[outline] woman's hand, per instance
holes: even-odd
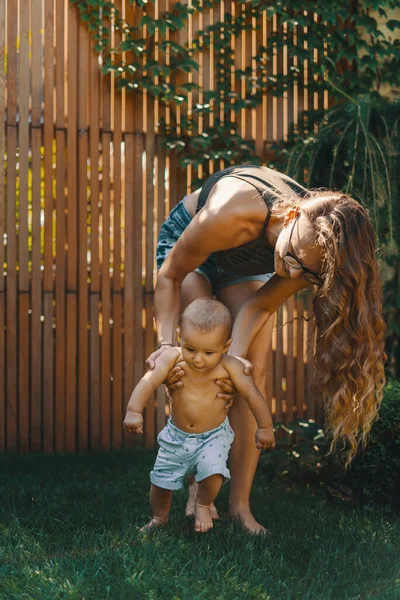
[[[217,392],[217,398],[220,398],[226,401],[225,408],[227,412],[232,405],[233,401],[236,390],[231,379],[227,378],[223,378],[216,380],[216,384],[221,388],[221,392]],[[241,357],[237,357],[244,365],[244,372],[246,375],[250,375],[254,368],[251,362]]]
[[[216,379],[216,383],[221,389],[221,391],[217,393],[217,397],[225,401],[225,410],[228,411],[232,404],[236,390],[231,379],[227,378]]]
[[[155,367],[155,362],[160,355],[169,348],[175,346],[172,344],[163,344],[148,357],[145,362],[146,366],[152,371]]]
[[[181,388],[184,385],[181,379],[185,374],[184,365],[184,360],[177,362],[168,374],[166,380],[163,382],[167,387],[169,391]]]

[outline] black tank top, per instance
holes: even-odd
[[[213,187],[220,179],[227,175],[243,180],[255,187],[265,202],[268,208],[268,214],[266,218],[259,238],[246,244],[226,250],[214,252],[212,256],[219,267],[226,270],[232,271],[240,275],[256,275],[274,272],[274,249],[265,244],[265,233],[271,214],[271,208],[277,197],[275,189],[271,184],[257,176],[241,170],[248,168],[258,168],[258,165],[236,165],[215,173],[208,178],[203,185],[198,200],[196,214],[204,206]],[[307,190],[292,180],[282,176],[285,184],[290,186],[295,193],[303,197],[307,194]],[[255,180],[261,183],[262,187],[250,180]],[[239,171],[233,174],[233,170]]]

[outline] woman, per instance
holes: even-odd
[[[167,345],[175,345],[179,313],[195,298],[214,295],[229,308],[235,320],[232,334],[233,340],[229,353],[249,360],[254,368],[253,376],[260,390],[265,391],[266,355],[271,339],[274,312],[288,298],[301,289],[317,286],[314,304],[316,335],[315,376],[317,385],[326,400],[327,422],[333,436],[332,448],[342,439],[348,446],[347,464],[352,460],[360,442],[365,443],[383,396],[384,378],[384,322],[382,316],[381,287],[376,256],[375,235],[366,210],[354,200],[340,193],[325,191],[308,191],[290,178],[265,167],[245,165],[229,168],[212,175],[199,190],[185,197],[173,210],[161,230],[157,250],[159,272],[155,293],[155,308],[159,345],[146,361],[150,369]],[[254,444],[255,420],[243,400],[236,397],[230,412],[230,421],[236,435],[231,452],[231,471],[230,514],[239,519],[250,532],[259,533],[266,531],[251,515],[249,496],[259,456]],[[180,372],[171,374],[170,383],[176,382]],[[192,486],[188,507],[195,492]]]

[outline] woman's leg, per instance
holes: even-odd
[[[260,451],[256,447],[255,440],[256,422],[246,402],[237,394],[229,413],[230,423],[236,435],[230,453],[231,486],[229,503],[231,515],[240,519],[246,528],[255,533],[262,533],[266,530],[255,520],[251,513],[249,502],[251,488],[260,455]],[[266,354],[271,342],[274,320],[272,316],[255,339],[250,349],[248,358],[252,363],[254,367],[253,377],[257,386],[264,395],[266,391]],[[218,299],[226,305],[231,312],[233,318],[235,318],[240,308],[250,295],[262,286],[262,282],[256,281],[249,281],[225,288],[218,294]]]

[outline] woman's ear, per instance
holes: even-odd
[[[226,353],[229,348],[229,346],[230,346],[232,342],[232,338],[231,338],[226,342],[223,353]]]
[[[284,218],[284,226],[287,226],[291,220],[297,217],[300,212],[300,207],[296,205],[294,205],[289,209]]]

